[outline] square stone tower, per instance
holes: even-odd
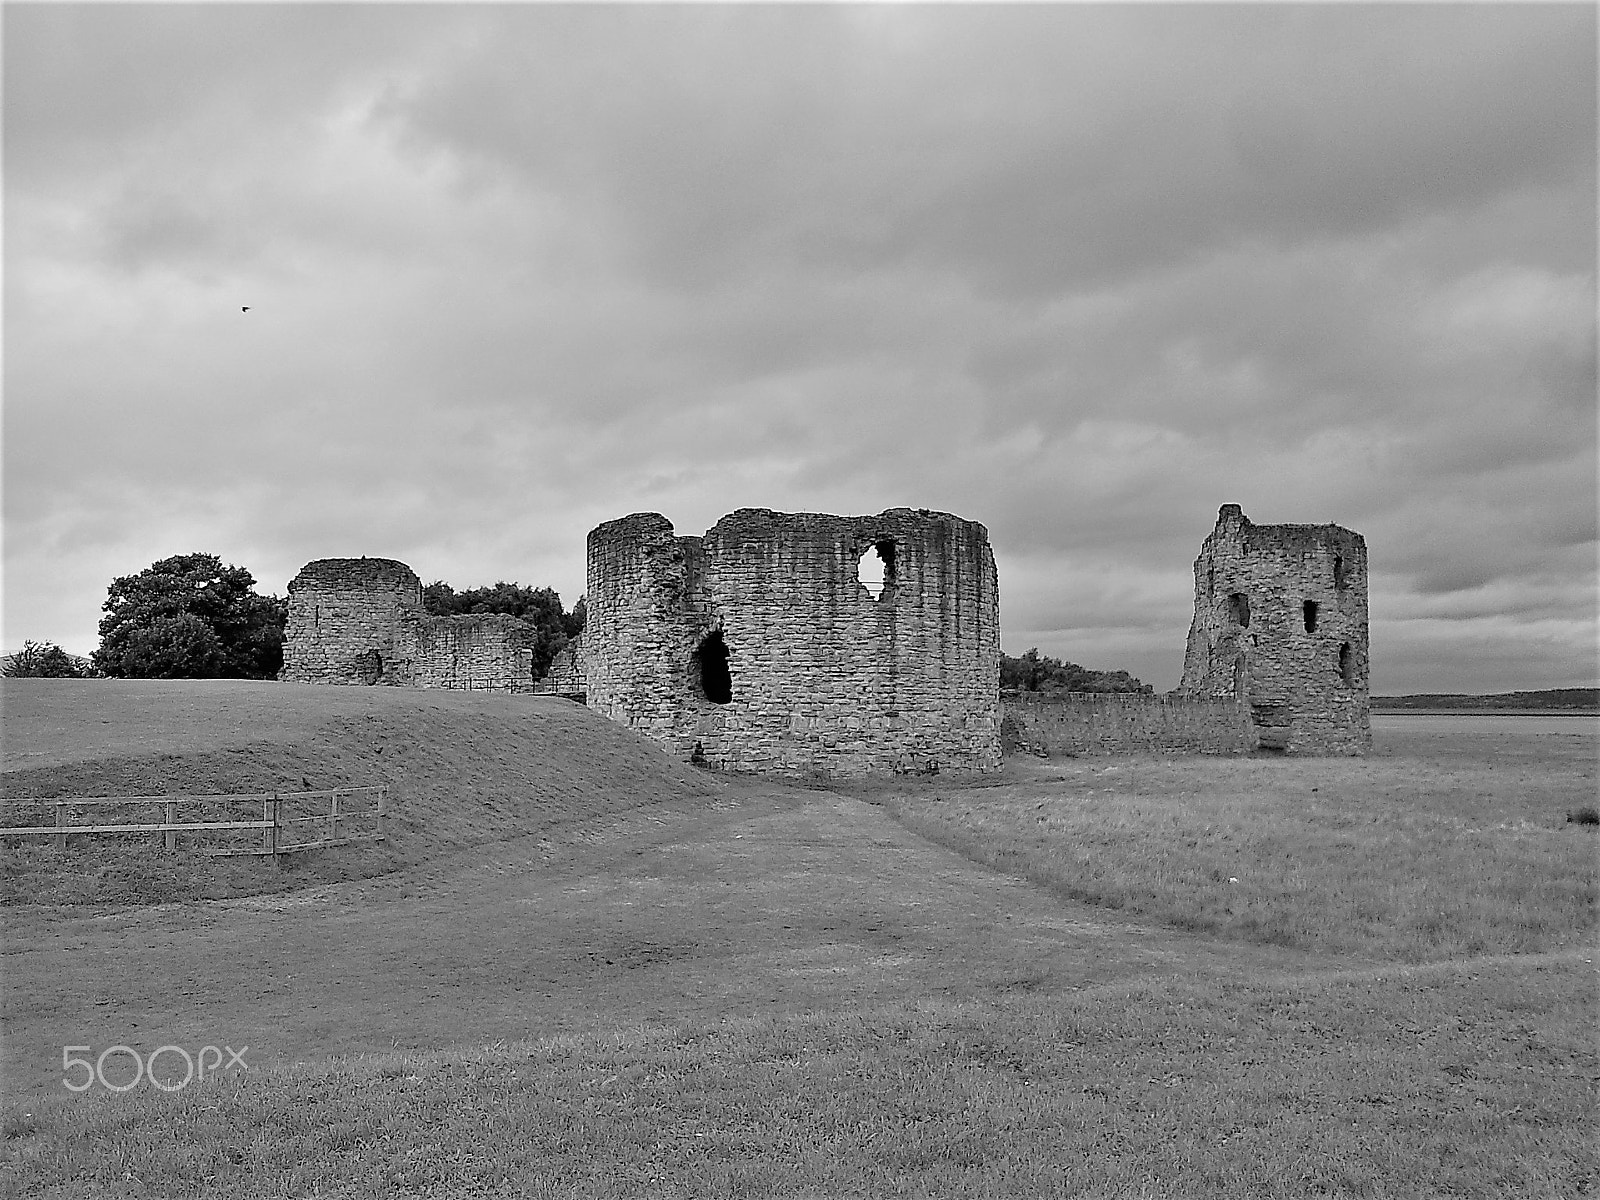
[[[1260,748],[1312,754],[1366,754],[1372,747],[1369,706],[1368,582],[1366,545],[1361,535],[1336,525],[1254,525],[1237,504],[1225,504],[1195,563],[1195,606],[1179,693],[1194,696],[1233,696],[1249,710]]]

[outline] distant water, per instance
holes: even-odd
[[[1496,714],[1380,713],[1371,714],[1375,754],[1383,756],[1472,759],[1488,764],[1565,762],[1579,767],[1592,779],[1600,749],[1600,717],[1593,714],[1566,715],[1540,712]]]
[[[1486,714],[1472,713],[1394,713],[1371,713],[1371,721],[1374,731],[1417,733],[1459,733],[1480,730],[1485,732],[1506,728],[1505,722],[1514,722],[1517,731],[1523,733],[1576,733],[1588,731],[1600,734],[1600,715],[1589,713],[1511,712]]]

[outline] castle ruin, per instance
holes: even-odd
[[[531,686],[534,631],[524,621],[500,614],[435,617],[424,612],[421,581],[406,564],[383,558],[338,558],[309,562],[289,585],[289,615],[285,632],[283,681],[311,683],[456,688],[518,688]]]
[[[1000,652],[996,571],[985,526],[943,513],[897,508],[873,516],[851,517],[742,509],[725,517],[703,536],[678,537],[661,514],[636,514],[597,526],[588,538],[587,622],[582,638],[588,705],[692,761],[736,771],[840,775],[874,772],[990,771],[999,767],[998,669]],[[878,563],[882,582],[863,582],[862,560]]]
[[[1000,650],[996,570],[985,526],[944,513],[898,508],[861,518],[739,509],[701,536],[678,537],[664,516],[645,512],[602,524],[588,535],[587,625],[537,682],[530,677],[536,632],[523,621],[500,615],[433,617],[424,612],[420,580],[405,564],[389,559],[324,559],[307,564],[291,584],[283,680],[314,683],[531,690],[575,697],[691,762],[743,772],[838,775],[993,770],[1000,764],[1003,704],[1007,745],[1047,754],[1246,753],[1259,749],[1309,754],[1364,754],[1372,745],[1369,710],[1367,560],[1363,537],[1336,525],[1256,525],[1229,503],[1194,563],[1195,605],[1180,688],[1166,696],[998,692]]]
[[[1195,563],[1195,607],[1179,694],[1194,697],[1232,697],[1248,713],[1260,748],[1315,754],[1363,754],[1370,751],[1367,554],[1362,535],[1336,525],[1254,525],[1236,504],[1225,504]]]

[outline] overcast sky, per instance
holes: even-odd
[[[389,556],[461,588],[507,579],[582,594],[586,531],[630,511],[657,511],[691,534],[740,506],[861,515],[904,504],[985,522],[999,563],[1004,649],[1041,651],[1175,687],[1192,609],[1192,563],[1224,502],[1262,523],[1340,523],[1364,534],[1370,551],[1373,691],[1486,691],[1596,684],[1596,6],[1346,5],[90,6],[4,5],[4,649],[33,637],[88,653],[109,581],[174,553],[214,552],[278,595],[308,559]]]

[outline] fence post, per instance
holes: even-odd
[[[163,831],[165,851],[174,852],[176,848],[176,832],[171,826],[176,822],[176,803],[170,796],[165,803],[165,824],[169,827]]]
[[[378,835],[377,840],[382,841],[386,839],[386,810],[387,784],[379,788],[377,800],[377,819]]]
[[[59,799],[54,804],[54,823],[56,828],[61,829],[66,828],[65,812],[63,804]],[[67,847],[67,835],[63,833],[56,837],[57,848],[64,852]]]
[[[340,790],[334,789],[330,803],[330,811],[326,836],[329,841],[337,840]]]
[[[271,799],[262,799],[262,819],[264,823],[262,831],[262,853],[266,855],[275,855],[275,847],[274,826],[276,821],[275,806],[276,795]]]

